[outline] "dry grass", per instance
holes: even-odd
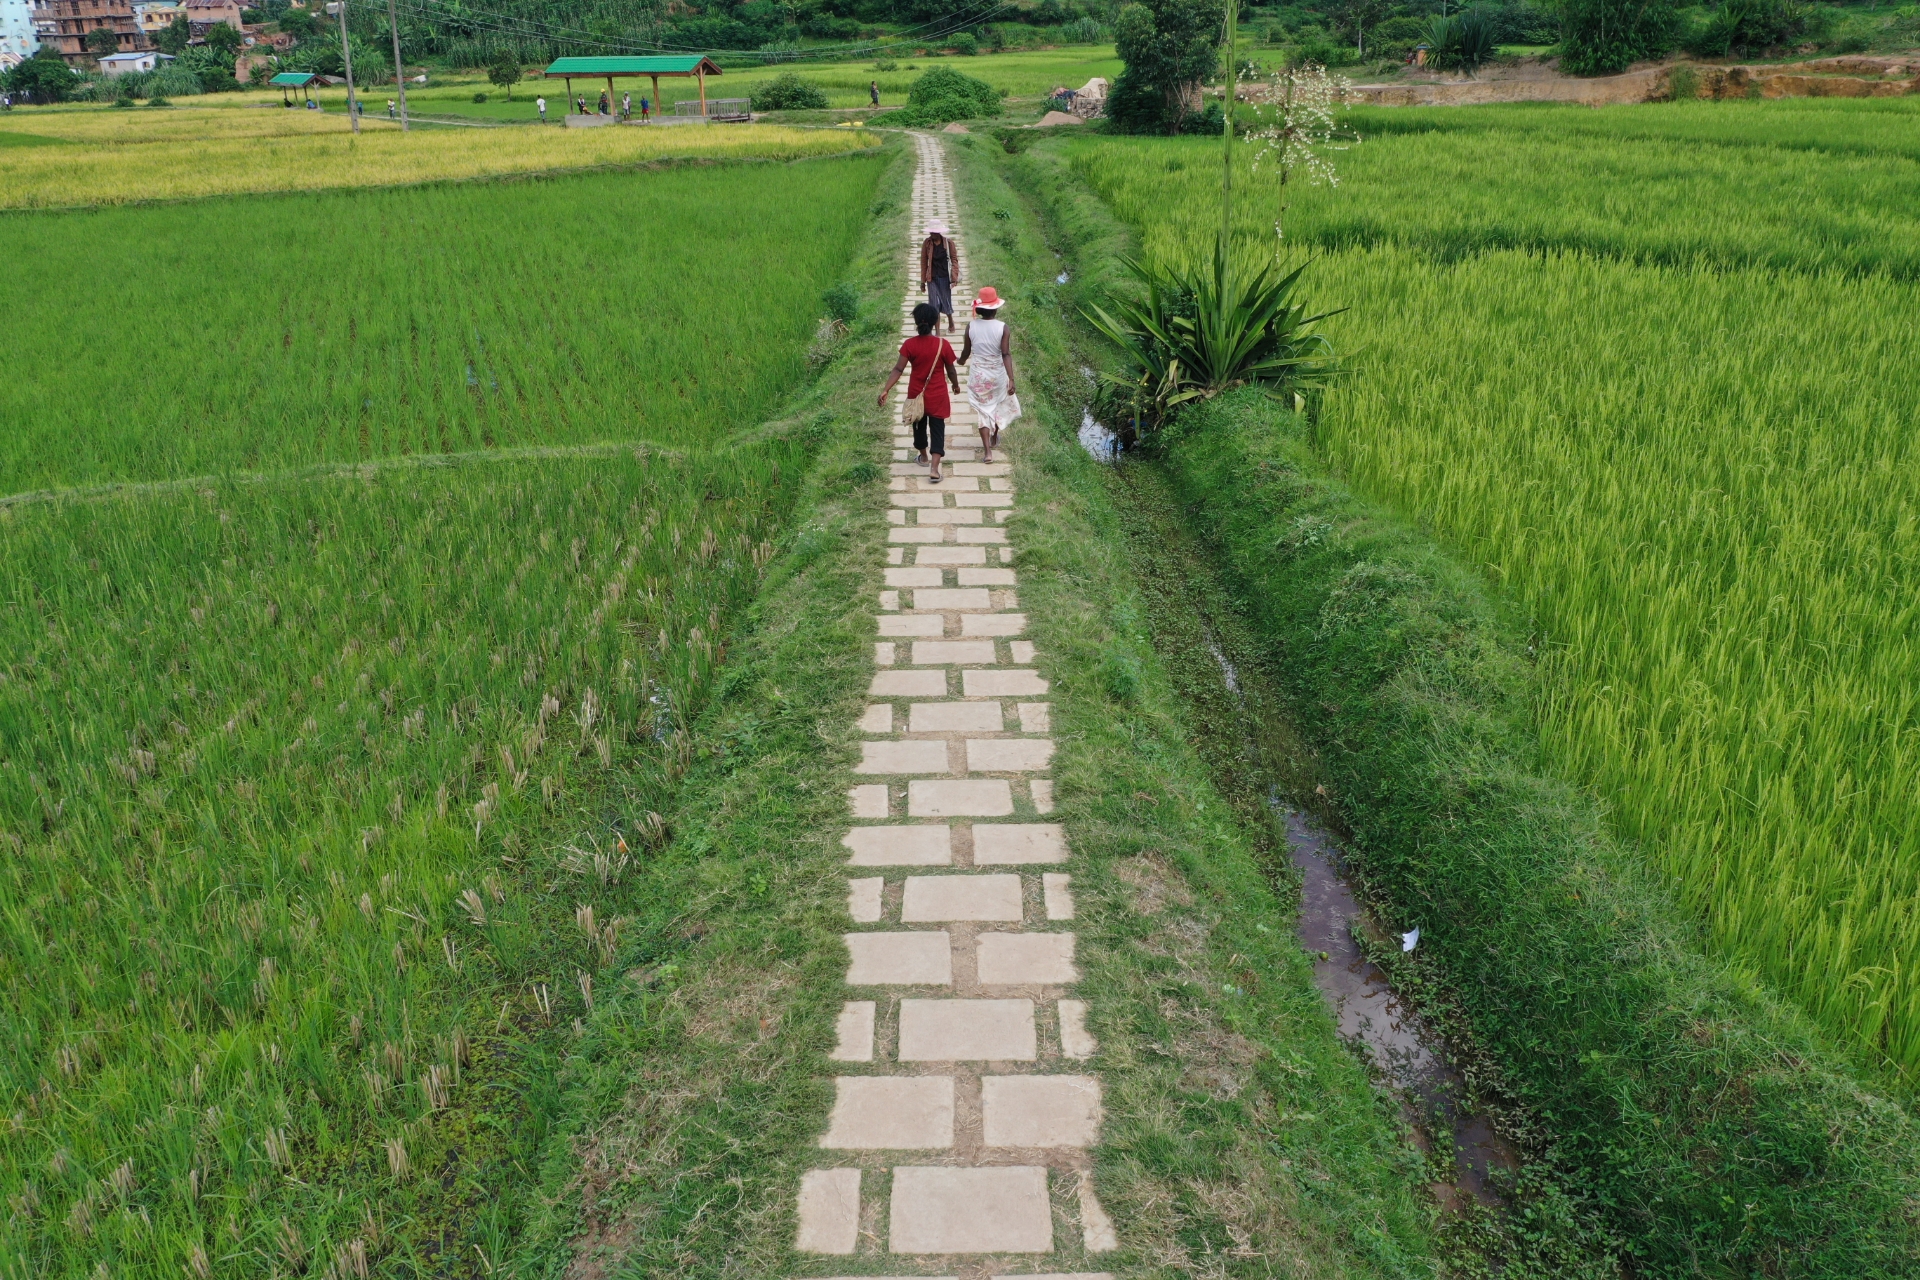
[[[51,209],[239,194],[398,185],[699,158],[793,159],[879,145],[881,139],[854,131],[805,130],[776,126],[641,129],[485,128],[427,129],[404,134],[383,121],[371,121],[356,139],[342,115],[213,107],[126,112],[109,109],[18,114],[0,128],[60,140],[72,145],[0,147],[0,209]]]

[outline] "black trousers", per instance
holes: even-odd
[[[946,419],[925,414],[915,421],[913,430],[914,436],[914,446],[917,451],[925,451],[937,455],[944,456]]]

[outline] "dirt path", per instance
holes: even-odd
[[[863,1273],[887,1265],[971,1280],[1001,1271],[1011,1254],[1060,1280],[1105,1280],[1084,1267],[1118,1241],[1092,1190],[1090,1153],[1101,1129],[1101,1089],[1076,966],[1073,885],[1055,866],[1068,858],[1062,827],[1052,822],[1048,685],[1026,632],[1004,523],[1017,501],[1010,461],[976,462],[974,413],[956,397],[945,483],[927,483],[904,428],[896,425],[886,583],[878,598],[876,668],[861,729],[866,735],[846,833],[850,962],[836,1050],[819,1068],[836,1083],[817,1162],[798,1186],[798,1250],[822,1256],[818,1274],[829,1274],[832,1258],[860,1254]],[[965,244],[939,140],[920,136],[901,332],[910,335],[922,228],[941,217]]]

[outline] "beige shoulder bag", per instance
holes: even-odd
[[[902,414],[904,424],[911,426],[925,415],[925,384],[923,384],[922,394],[907,398],[903,403]],[[928,378],[928,383],[941,372],[939,354],[936,350],[935,365]],[[910,381],[912,375],[910,366],[908,375]]]

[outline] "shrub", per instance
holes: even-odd
[[[483,104],[488,101],[489,95],[485,92],[475,92],[472,96],[472,101],[476,104]]]
[[[875,121],[913,127],[931,127],[959,120],[996,116],[1001,113],[1000,96],[994,88],[982,81],[946,67],[934,67],[926,70],[916,79],[908,94],[908,105],[902,109],[877,117]]]
[[[1083,16],[1065,24],[1059,28],[1059,37],[1062,42],[1070,44],[1097,44],[1105,42],[1107,34],[1097,19],[1090,16]]]
[[[1684,42],[1688,51],[1700,57],[1722,57],[1732,54],[1744,56],[1793,41],[1811,33],[1809,29],[1815,22],[1812,9],[1793,0],[1726,0],[1709,13],[1705,23],[1688,34]]]
[[[843,281],[834,285],[825,292],[822,299],[825,316],[851,326],[858,318],[860,297],[857,287],[850,282]]]
[[[1677,31],[1677,17],[1672,0],[1562,0],[1562,50],[1559,65],[1564,72],[1582,76],[1614,74],[1637,60],[1662,56],[1674,47]]]
[[[777,77],[752,95],[755,109],[766,111],[810,109],[822,109],[828,106],[828,97],[818,85],[794,73],[788,72]]]
[[[80,77],[49,49],[43,49],[40,53],[21,62],[0,78],[8,91],[17,94],[28,94],[34,103],[64,102],[80,83]]]
[[[1680,65],[1671,69],[1667,77],[1666,100],[1675,102],[1694,100],[1698,95],[1699,77],[1695,69],[1689,65]]]
[[[1488,15],[1477,9],[1470,9],[1451,16],[1435,18],[1430,25],[1428,39],[1431,46],[1429,60],[1439,68],[1473,71],[1494,57],[1497,50],[1496,25]]]
[[[977,37],[970,33],[963,32],[949,40],[948,46],[955,54],[963,56],[973,56],[978,54],[979,48]]]

